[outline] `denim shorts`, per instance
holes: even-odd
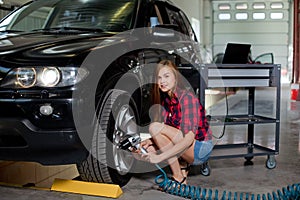
[[[192,165],[200,165],[207,161],[208,160],[213,148],[213,145],[212,140],[204,141],[200,141],[196,140],[195,142],[194,151],[194,161]]]

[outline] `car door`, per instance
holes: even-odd
[[[273,53],[265,53],[263,54],[262,54],[258,56],[254,59],[253,63],[264,64],[274,64],[274,58]]]

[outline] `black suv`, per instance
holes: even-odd
[[[185,14],[170,1],[164,0],[37,0],[28,3],[14,11],[0,21],[0,156],[0,160],[33,161],[48,165],[56,165],[76,163],[82,179],[88,181],[114,183],[123,186],[129,181],[134,167],[135,159],[130,153],[119,148],[120,143],[130,136],[138,135],[142,132],[147,132],[147,126],[150,122],[149,111],[151,107],[150,95],[153,84],[153,70],[156,63],[163,59],[171,59],[178,65],[191,88],[197,91],[198,77],[196,67],[202,62],[196,37]]]

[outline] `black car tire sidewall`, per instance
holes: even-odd
[[[92,143],[91,151],[89,155],[85,161],[78,165],[78,170],[80,175],[83,180],[88,181],[96,182],[113,183],[122,186],[126,185],[128,183],[132,176],[130,172],[126,174],[120,174],[116,168],[114,162],[113,153],[113,145],[112,140],[114,132],[115,122],[114,118],[119,111],[123,105],[128,104],[134,113],[135,117],[137,116],[137,111],[136,104],[127,92],[122,90],[114,89],[110,89],[107,93],[104,99],[99,103],[98,122],[95,127],[95,131],[93,136]]]

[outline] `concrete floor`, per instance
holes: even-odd
[[[193,167],[192,173],[188,178],[189,184],[195,185],[214,190],[218,189],[220,195],[224,190],[228,191],[261,194],[265,194],[287,186],[294,183],[300,183],[300,102],[290,102],[289,97],[289,86],[282,86],[280,136],[280,146],[279,155],[275,156],[278,165],[273,169],[267,169],[265,166],[268,155],[253,157],[253,165],[244,166],[244,157],[220,159],[211,159],[209,162],[212,170],[210,176],[204,176],[199,173],[199,167]],[[122,188],[124,194],[118,199],[123,200],[128,200],[137,199],[141,200],[164,199],[183,199],[178,197],[158,191],[154,182],[157,172],[152,173],[135,175],[128,184]],[[107,198],[83,195],[57,192],[46,190],[41,190],[8,186],[0,186],[0,200],[8,200],[15,199],[22,200],[29,199],[34,200],[47,199],[82,200],[107,199]],[[219,140],[214,140],[219,144],[224,143],[241,142],[246,136],[245,127],[241,126],[228,126],[223,138]],[[259,89],[257,99],[259,103],[258,111],[268,114],[274,114],[274,101],[270,90]],[[267,147],[274,148],[274,128],[270,125],[262,125],[263,127],[258,130],[259,134],[255,135],[255,141]],[[243,112],[244,107],[234,103],[235,107],[230,107],[235,109],[239,112]],[[234,98],[239,99],[239,103],[246,99],[242,95]],[[213,133],[217,136],[221,131],[216,129]],[[225,155],[230,152],[224,151]]]

